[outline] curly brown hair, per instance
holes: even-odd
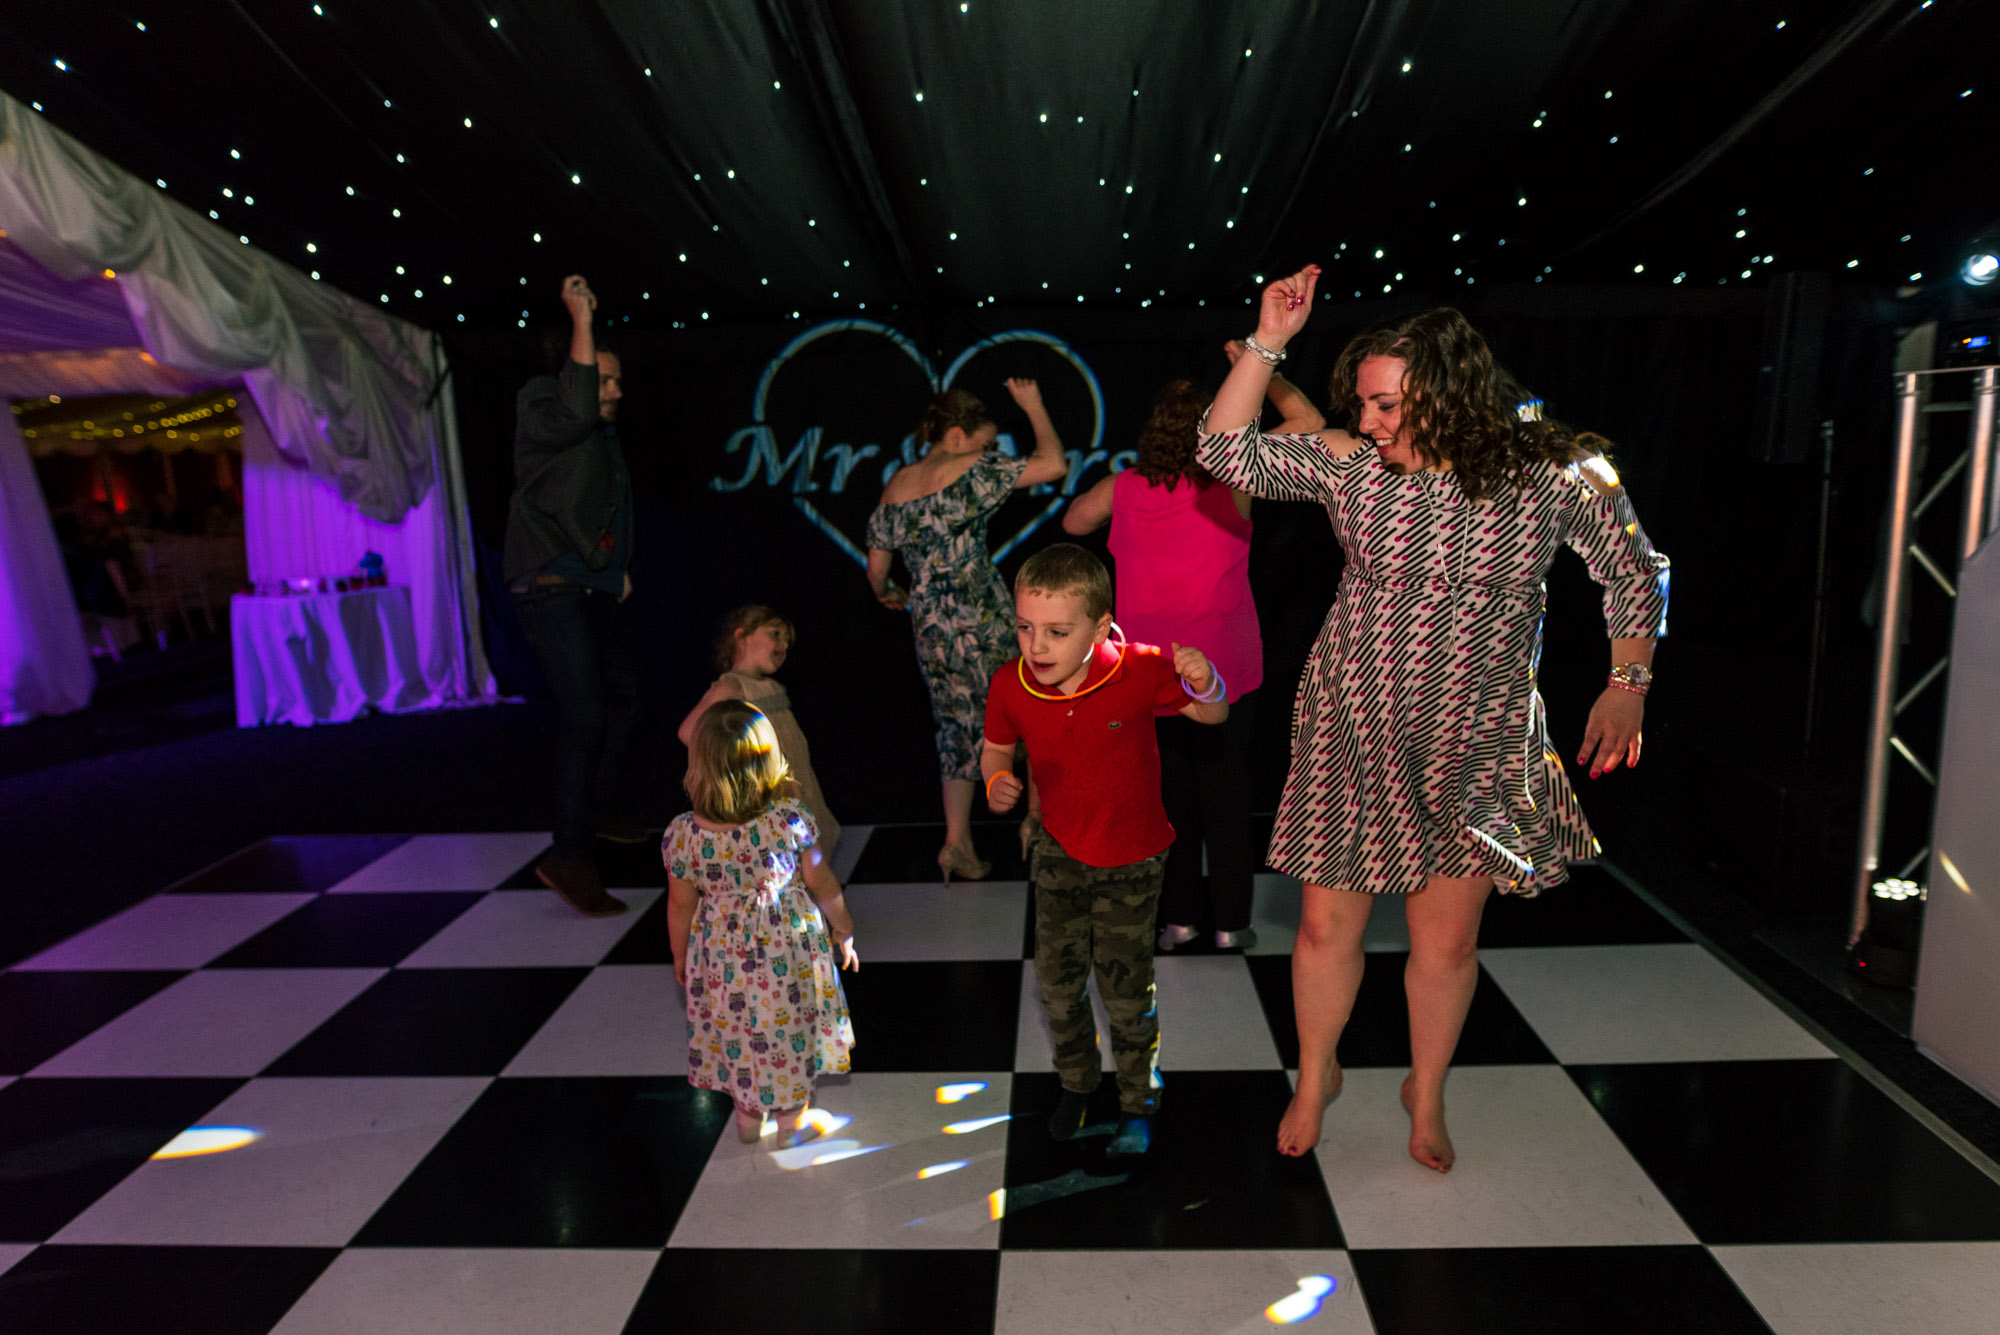
[[[949,429],[956,427],[969,435],[994,422],[981,400],[964,389],[952,388],[939,393],[927,406],[916,433],[918,439],[926,444],[935,444],[941,441]]]
[[[1466,498],[1475,502],[1499,495],[1504,488],[1520,494],[1532,464],[1545,461],[1566,467],[1577,455],[1577,437],[1566,425],[1550,420],[1522,420],[1516,410],[1515,382],[1498,368],[1485,340],[1455,308],[1439,308],[1356,335],[1338,357],[1328,386],[1332,403],[1346,412],[1351,429],[1358,430],[1362,406],[1356,386],[1360,363],[1371,356],[1388,356],[1404,361],[1403,420],[1412,450],[1427,467],[1448,461]]]
[[[1199,438],[1197,426],[1213,399],[1213,391],[1191,380],[1178,379],[1165,386],[1156,397],[1150,418],[1138,436],[1135,470],[1150,483],[1164,484],[1170,492],[1183,477],[1191,481],[1197,489],[1205,489],[1215,479],[1194,459]]]

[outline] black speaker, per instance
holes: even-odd
[[[1831,280],[1825,273],[1784,273],[1773,281],[1767,301],[1754,416],[1757,457],[1761,462],[1795,464],[1806,462],[1819,422],[1820,366],[1825,336]]]

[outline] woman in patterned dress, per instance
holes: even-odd
[[[1033,380],[1008,379],[1006,389],[1029,418],[1037,446],[1030,458],[1008,457],[992,449],[998,429],[978,399],[960,388],[943,391],[928,407],[917,434],[925,449],[923,457],[893,473],[867,526],[869,586],[883,606],[909,609],[916,634],[917,652],[936,722],[947,836],[937,859],[945,878],[982,879],[991,868],[974,853],[969,817],[979,772],[987,686],[993,672],[1017,652],[1012,596],[991,560],[987,532],[991,516],[1015,490],[1063,478],[1068,470],[1063,448]],[[890,579],[890,562],[899,551],[912,579],[907,594]]]
[[[1547,571],[1559,545],[1572,546],[1602,589],[1613,676],[1591,711],[1579,760],[1594,778],[1639,760],[1643,700],[1656,638],[1665,632],[1668,560],[1651,547],[1610,464],[1558,424],[1518,419],[1485,342],[1455,310],[1435,310],[1355,338],[1337,361],[1330,390],[1357,430],[1262,436],[1255,421],[1273,367],[1310,312],[1318,271],[1314,265],[1265,289],[1256,334],[1216,398],[1197,457],[1217,478],[1260,497],[1324,503],[1347,558],[1338,596],[1305,667],[1296,704],[1292,761],[1267,861],[1306,883],[1292,970],[1301,1049],[1299,1083],[1277,1134],[1280,1153],[1302,1155],[1318,1142],[1324,1110],[1342,1083],[1334,1052],[1362,977],[1362,935],[1375,894],[1404,893],[1411,948],[1406,974],[1413,1061],[1401,1095],[1411,1118],[1410,1155],[1440,1172],[1455,1158],[1444,1117],[1443,1084],[1477,982],[1476,938],[1483,905],[1494,886],[1528,895],[1566,879],[1566,862],[1596,857],[1599,849],[1548,739],[1536,684]]]
[[[726,699],[704,710],[690,737],[690,765],[685,785],[694,810],[673,818],[663,836],[663,857],[669,877],[668,924],[676,978],[686,993],[690,1084],[731,1095],[741,1140],[759,1141],[767,1118],[794,1116],[796,1123],[780,1140],[808,1139],[812,1130],[805,1120],[818,1074],[847,1072],[855,1036],[835,965],[858,970],[852,917],[827,863],[811,812],[793,796],[789,768],[769,720],[751,704]]]

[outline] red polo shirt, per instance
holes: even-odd
[[[1114,647],[1100,644],[1079,693],[1103,681],[1103,686],[1072,699],[1040,699],[1023,686],[1020,657],[1011,659],[993,675],[987,699],[985,738],[1005,747],[1024,740],[1039,795],[1043,826],[1070,856],[1090,866],[1113,867],[1140,861],[1164,851],[1175,838],[1160,798],[1160,763],[1154,727],[1155,710],[1189,703],[1170,656],[1153,645],[1127,644],[1122,664]]]

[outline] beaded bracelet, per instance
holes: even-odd
[[[1639,686],[1614,675],[1608,679],[1608,685],[1615,688],[1644,697],[1648,693],[1649,687]]]
[[[1258,342],[1253,333],[1244,337],[1243,344],[1246,350],[1252,353],[1269,366],[1275,367],[1284,360],[1287,354],[1284,350],[1268,348]]]

